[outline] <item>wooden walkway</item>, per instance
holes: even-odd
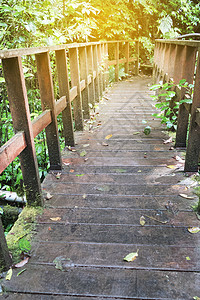
[[[95,113],[96,122],[86,125],[87,130],[76,134],[76,152],[67,150],[63,152],[64,168],[61,175],[49,174],[43,185],[44,191],[50,193],[53,197],[47,201],[44,213],[38,220],[37,231],[33,245],[32,257],[26,267],[26,271],[16,278],[17,270],[15,270],[12,280],[5,283],[6,288],[13,292],[8,294],[8,299],[53,299],[69,299],[78,300],[95,299],[192,299],[196,296],[200,297],[200,234],[192,234],[187,231],[189,226],[200,226],[198,221],[190,206],[197,201],[184,198],[179,194],[192,195],[192,189],[187,188],[189,181],[183,174],[181,163],[176,160],[177,151],[168,149],[173,145],[162,142],[169,137],[163,132],[159,121],[152,118],[154,108],[147,85],[151,79],[138,77],[115,84],[100,104],[99,113]],[[132,263],[122,260],[127,254],[138,251],[138,256]],[[144,135],[143,130],[147,125],[152,127],[150,135]],[[166,166],[178,164],[179,168],[175,170]],[[146,224],[140,225],[140,219],[143,215]],[[105,139],[108,135],[112,135],[109,139]]]

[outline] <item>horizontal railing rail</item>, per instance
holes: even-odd
[[[184,103],[179,106],[177,129],[175,146],[178,148],[186,148],[186,144],[187,146],[184,172],[198,172],[200,144],[200,90],[200,41],[187,40],[156,40],[154,58],[153,79],[154,83],[159,83],[160,81],[164,83],[169,82],[174,82],[176,95],[172,101],[179,101],[186,98],[186,90],[182,87],[181,91],[178,87],[180,80],[185,79],[190,84],[194,84],[194,90],[192,104]],[[187,134],[190,119],[190,122],[188,140],[187,139]]]

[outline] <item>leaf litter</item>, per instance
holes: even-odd
[[[200,227],[189,227],[188,230],[190,233],[194,234],[200,232]]]
[[[131,262],[135,260],[138,256],[138,254],[139,250],[136,251],[138,252],[129,253],[129,254],[125,256],[123,260],[128,261],[126,262]]]
[[[105,139],[107,140],[111,138],[112,136],[112,134],[110,134],[106,136]]]

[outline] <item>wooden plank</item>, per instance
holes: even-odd
[[[126,63],[127,59],[126,61],[126,58],[121,58],[123,59],[119,59],[119,64],[123,64]]]
[[[33,134],[31,121],[26,88],[25,83],[21,58],[17,57],[15,58],[3,59],[2,61],[4,73],[5,78],[8,92],[8,96],[13,123],[15,131],[24,131],[26,139],[27,147],[21,153],[19,157],[21,164],[22,171],[27,201],[29,205],[37,206],[43,204],[40,180],[36,155],[34,143],[34,138]]]
[[[55,170],[61,170],[62,166],[60,147],[58,132],[57,118],[55,106],[55,102],[53,88],[53,84],[50,64],[50,60],[49,53],[43,53],[41,54],[36,54],[37,69],[37,73],[39,84],[40,92],[42,107],[43,111],[47,109],[51,109],[52,122],[49,125],[45,130],[46,131],[47,143],[49,155],[50,165],[50,169]]]
[[[88,75],[88,84],[91,84],[92,80],[92,75]]]
[[[95,89],[95,100],[98,102],[99,101],[100,93],[99,79],[98,60],[98,52],[97,45],[94,45],[93,48],[93,57],[94,69],[93,74]]]
[[[68,70],[67,64],[66,51],[64,50],[58,50],[55,52],[56,56],[56,63],[58,76],[59,88],[59,93],[61,97],[65,97],[65,104],[66,104],[62,112],[63,127],[64,129],[65,145],[72,146],[74,146],[75,143],[74,138],[74,133],[73,122],[71,106],[70,91],[69,85]]]
[[[55,105],[56,115],[58,115],[67,107],[67,103],[66,96],[62,96],[60,99],[55,102]]]
[[[101,97],[103,94],[103,84],[102,65],[103,64],[102,60],[102,56],[101,45],[97,45],[97,49],[98,61],[98,65],[99,81],[99,91]]]
[[[193,47],[197,48],[200,47],[200,41],[192,41],[186,40],[188,41],[182,40],[184,41],[176,40],[167,39],[161,40],[163,39],[157,39],[156,42],[167,44],[168,42],[168,44],[177,45],[186,46]]]
[[[139,54],[140,56],[139,47],[139,42],[137,39],[135,42],[136,53],[135,68],[135,74],[138,75],[139,73]]]
[[[78,48],[69,49],[70,73],[71,77],[71,81],[72,87],[76,86],[77,88],[77,95],[73,102],[73,108],[75,123],[75,129],[78,131],[82,131],[83,129],[83,119],[82,104],[82,100],[80,82],[80,74],[79,63],[78,52]]]
[[[93,74],[94,69],[93,56],[93,46],[88,46],[86,47],[87,57],[88,69],[88,73],[91,77],[91,83],[89,85],[89,103],[90,103],[94,105],[95,103],[95,88]]]
[[[83,91],[85,89],[86,85],[86,84],[85,80],[81,80],[80,85],[81,91]]]
[[[130,57],[129,60],[129,62],[135,62],[137,59],[134,57]]]
[[[0,149],[0,175],[12,161],[26,148],[25,133],[23,132],[19,132],[15,135],[3,145]]]
[[[119,81],[119,42],[117,42],[115,46],[115,58],[116,62],[115,69],[115,80],[116,82]]]
[[[45,111],[41,113],[38,117],[34,118],[32,121],[33,134],[34,138],[43,130],[52,122],[51,114],[51,110],[45,110]]]
[[[70,96],[70,102],[71,102],[76,98],[78,94],[77,90],[77,86],[74,86],[74,87],[70,89],[70,94],[69,92]]]
[[[1,214],[0,217],[0,272],[6,271],[10,268],[12,264],[12,260],[10,255],[9,252],[6,241],[4,233],[3,224],[2,226]]]
[[[115,59],[116,60],[112,60],[108,61],[108,65],[111,66],[112,65],[116,65],[117,64],[117,60]]]
[[[196,73],[195,80],[194,91],[192,107],[191,114],[190,128],[189,132],[188,143],[186,154],[185,165],[185,172],[197,172],[198,170],[199,157],[200,145],[200,127],[197,125],[196,120],[196,111],[199,106],[200,108],[200,97],[199,99],[200,91],[200,54],[198,57]]]
[[[81,89],[82,93],[82,97],[83,115],[84,119],[88,119],[90,118],[89,103],[90,96],[89,93],[90,92],[89,89],[88,72],[89,72],[88,69],[87,54],[86,47],[81,47],[83,48],[79,48],[79,52],[80,70],[80,80],[85,83],[85,90]]]
[[[198,125],[199,127],[200,125],[200,108],[197,108],[196,111],[196,122]]]
[[[124,47],[124,51],[125,61],[124,60],[125,66],[125,73],[128,74],[129,72],[129,60],[130,62],[129,55],[130,57],[129,50],[129,42],[126,42]]]

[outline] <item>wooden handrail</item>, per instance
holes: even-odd
[[[126,74],[129,67],[129,62],[136,62],[138,58],[129,57],[129,41],[125,40],[123,41],[117,41],[67,44],[48,47],[42,47],[22,49],[0,50],[0,59],[2,59],[5,77],[11,109],[12,117],[16,119],[15,105],[13,105],[16,100],[14,96],[18,93],[17,86],[12,84],[13,76],[9,69],[11,65],[11,59],[16,62],[16,67],[20,69],[17,81],[22,83],[23,91],[23,96],[21,99],[19,93],[19,101],[23,98],[27,99],[24,76],[21,64],[21,56],[32,55],[36,56],[39,83],[43,112],[31,122],[30,119],[30,114],[26,104],[26,110],[28,126],[27,128],[28,132],[21,130],[19,133],[19,127],[14,125],[17,134],[13,137],[4,145],[0,149],[0,173],[19,155],[26,149],[29,142],[26,137],[30,135],[32,143],[34,138],[45,128],[47,135],[47,141],[50,158],[51,167],[57,169],[61,168],[61,163],[58,144],[57,131],[57,125],[56,116],[61,113],[63,114],[63,120],[65,140],[67,145],[74,146],[73,123],[71,109],[71,103],[75,98],[74,107],[75,125],[77,130],[83,130],[82,104],[84,108],[84,118],[89,118],[89,103],[94,104],[102,94],[108,83],[108,67],[113,64],[115,67],[116,80],[118,80],[119,64],[125,64]],[[53,94],[49,52],[55,50],[58,74],[60,94],[60,99],[55,102]],[[66,49],[69,53],[71,80],[72,88],[69,90],[69,83],[66,56]],[[109,47],[114,47],[115,55],[115,60],[109,61],[108,56]],[[125,45],[124,58],[119,58],[119,45]],[[39,176],[37,175],[37,181],[34,185],[38,186],[37,192],[41,192]],[[34,157],[33,169],[38,173],[37,162]],[[31,196],[27,195],[27,203],[32,204]],[[54,146],[52,143],[52,130],[54,133]],[[43,204],[40,200],[36,204]],[[31,149],[35,147],[33,144]],[[21,162],[23,165],[23,158]]]
[[[163,83],[173,81],[175,85],[176,96],[173,101],[178,101],[188,97],[185,94],[185,89],[183,88],[180,90],[177,86],[181,79],[185,79],[190,84],[194,83],[194,92],[192,104],[181,104],[179,108],[176,136],[176,141],[175,146],[178,148],[185,148],[187,146],[184,172],[197,172],[198,168],[200,149],[200,128],[199,124],[200,92],[200,56],[199,58],[200,41],[182,40],[156,40],[154,56],[154,69],[153,71],[154,83],[163,82]],[[189,114],[191,115],[190,120],[190,126],[188,140],[187,139],[187,133],[189,122]]]
[[[74,123],[76,130],[83,130],[83,119],[90,119],[90,103],[93,104],[100,99],[109,82],[108,73],[108,66],[114,64],[115,66],[115,79],[118,80],[119,68],[119,64],[124,64],[126,74],[129,70],[129,63],[135,61],[135,66],[136,74],[138,74],[138,65],[139,61],[138,42],[136,42],[136,58],[129,57],[129,41],[101,41],[103,42],[81,43],[24,49],[17,49],[0,51],[0,59],[2,59],[3,70],[7,89],[14,130],[17,133],[6,143],[0,149],[0,174],[18,155],[20,160],[26,195],[28,205],[37,206],[43,206],[43,199],[37,160],[35,148],[34,139],[42,130],[45,130],[50,163],[50,168],[54,170],[60,170],[62,166],[58,133],[57,116],[62,112],[63,130],[66,145],[71,146],[75,146],[74,135]],[[35,55],[37,67],[37,77],[39,86],[42,110],[41,114],[31,121],[28,99],[22,62],[22,56]],[[0,219],[0,253],[3,258],[1,261],[4,269],[8,269],[11,264],[11,260],[6,245],[2,225]],[[49,52],[55,52],[56,68],[56,73],[58,78],[59,90],[59,99],[55,101],[51,69],[51,65]],[[110,54],[115,57],[114,63],[109,61],[109,53],[113,48],[115,52]],[[121,44],[124,48],[124,57],[119,56],[119,47]],[[69,81],[68,71],[67,54],[69,59],[71,84]],[[73,101],[73,116],[72,114],[71,105]]]

